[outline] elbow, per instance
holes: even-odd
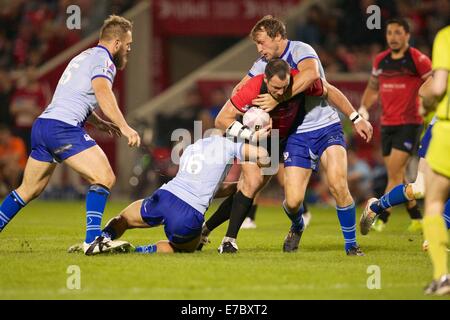
[[[446,92],[446,86],[442,85],[434,85],[432,88],[432,93],[433,97],[438,98],[438,99],[443,96]]]
[[[215,122],[214,120],[214,125],[216,128],[223,129],[222,122],[220,118],[221,117],[216,117]]]
[[[309,81],[310,79],[311,83],[313,83],[321,78],[320,75],[320,74],[319,70],[314,69],[309,72]]]

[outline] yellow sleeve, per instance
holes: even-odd
[[[440,69],[444,69],[450,71],[450,26],[445,28],[438,32],[434,41],[433,47],[432,60],[432,69],[435,70]]]

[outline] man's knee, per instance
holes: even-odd
[[[112,170],[107,170],[109,171],[102,173],[104,174],[99,174],[92,178],[90,182],[92,184],[97,184],[102,185],[110,189],[113,187],[116,181],[116,177]]]
[[[298,212],[304,200],[304,196],[301,196],[299,195],[295,197],[286,197],[286,198],[283,204],[285,208],[286,209],[290,212],[293,213]]]
[[[338,179],[335,181],[329,181],[329,189],[331,193],[336,200],[343,200],[347,197],[349,196],[349,190],[348,185],[345,179]]]

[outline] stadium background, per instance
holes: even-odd
[[[253,24],[266,13],[281,17],[287,22],[289,39],[304,41],[312,45],[320,56],[328,80],[342,90],[354,105],[358,106],[370,72],[372,58],[385,47],[383,30],[370,30],[366,27],[367,7],[373,4],[380,6],[382,21],[395,16],[407,17],[412,27],[411,44],[429,56],[434,35],[447,21],[450,10],[449,0],[358,1],[240,0],[217,1],[213,0],[171,0],[139,1],[133,0],[99,1],[56,1],[4,1],[0,14],[0,102],[1,120],[28,143],[31,120],[21,120],[26,104],[31,104],[36,115],[45,108],[61,74],[70,59],[84,49],[96,44],[99,26],[109,13],[123,14],[135,22],[133,49],[127,69],[117,75],[114,87],[120,106],[132,124],[138,127],[144,138],[144,147],[137,151],[128,149],[124,142],[93,131],[92,135],[106,152],[118,177],[115,195],[137,198],[149,193],[175,174],[176,168],[170,161],[172,131],[177,128],[193,129],[193,120],[202,121],[203,131],[213,126],[213,120],[234,86],[245,74],[257,56],[256,50],[247,35]],[[374,140],[368,145],[352,134],[350,124],[346,126],[349,146],[357,152],[351,155],[350,174],[360,172],[363,178],[351,183],[353,190],[363,189],[369,191],[357,196],[358,203],[383,190],[385,175],[379,149],[379,108],[373,108],[371,120],[375,129]],[[55,176],[43,198],[80,198],[85,189],[81,181],[64,167]],[[309,201],[328,203],[330,199],[322,178],[314,177],[309,193]],[[73,3],[81,8],[81,29],[68,30],[66,24],[69,15],[66,10]],[[266,197],[279,198],[282,194],[274,178],[270,187],[263,193]],[[235,180],[239,173],[236,167],[227,180]],[[8,188],[2,185],[0,192],[5,193]]]
[[[95,1],[54,1],[4,1],[0,14],[0,100],[1,120],[28,143],[31,120],[21,121],[21,105],[31,104],[37,114],[46,107],[58,80],[68,61],[82,50],[96,44],[99,27],[106,16],[112,13],[123,14],[135,22],[133,50],[127,70],[118,74],[114,87],[120,106],[134,126],[138,126],[146,144],[138,151],[128,150],[125,143],[91,130],[93,136],[106,152],[118,177],[115,195],[137,198],[147,194],[174,175],[176,169],[170,160],[171,146],[170,135],[175,128],[193,129],[193,120],[202,120],[203,131],[213,126],[213,119],[235,85],[246,72],[258,54],[247,35],[253,24],[266,13],[281,17],[287,22],[289,39],[304,41],[312,45],[319,54],[329,81],[342,90],[354,105],[358,106],[370,72],[372,58],[385,47],[383,30],[369,30],[366,26],[366,8],[373,3],[381,7],[382,21],[398,15],[408,19],[412,27],[411,44],[429,56],[433,36],[445,23],[450,11],[449,2],[445,0],[423,1],[359,1],[239,0],[217,1],[211,0]],[[361,172],[363,179],[357,179],[351,187],[363,186],[366,191],[368,183],[376,196],[383,189],[384,179],[383,165],[379,149],[379,108],[373,108],[371,120],[375,128],[375,138],[369,146],[353,135],[347,122],[348,143],[357,152],[350,171]],[[43,198],[80,198],[85,190],[81,180],[63,167],[55,176]],[[315,176],[310,188],[309,201],[328,203],[329,196],[321,178]],[[73,3],[81,8],[81,29],[69,30],[66,25],[69,14],[66,10]],[[263,194],[270,198],[279,198],[282,194],[275,180]],[[237,167],[227,179],[234,181],[239,173]],[[357,195],[359,202],[372,195]],[[2,185],[0,192],[5,193],[8,188]]]
[[[450,0],[353,1],[241,0],[158,0],[152,1],[102,0],[94,1],[14,1],[2,0],[0,4],[0,121],[10,127],[15,134],[28,141],[32,120],[44,109],[67,62],[82,50],[96,44],[99,27],[110,13],[122,14],[134,21],[133,49],[126,71],[119,72],[113,87],[120,105],[131,125],[139,129],[145,143],[139,150],[129,149],[123,139],[112,139],[95,131],[89,131],[108,154],[118,179],[104,217],[105,222],[126,206],[130,199],[144,196],[175,174],[177,168],[170,161],[171,146],[170,135],[175,128],[192,128],[194,120],[202,120],[204,130],[213,124],[212,120],[237,81],[241,79],[257,56],[254,45],[247,36],[252,25],[265,14],[273,14],[287,21],[289,39],[308,42],[317,50],[330,82],[340,88],[357,108],[369,76],[372,58],[385,47],[383,30],[368,30],[366,8],[374,3],[381,8],[382,22],[393,16],[406,16],[412,27],[411,44],[430,56],[434,35],[446,22],[450,14]],[[239,232],[239,255],[223,257],[216,250],[225,231],[222,226],[211,237],[212,243],[197,254],[145,257],[137,255],[99,256],[94,259],[66,253],[67,247],[81,240],[85,228],[84,201],[86,186],[78,177],[62,166],[41,199],[30,204],[1,235],[0,243],[0,299],[88,299],[92,298],[133,299],[423,299],[422,288],[429,279],[430,265],[427,255],[421,251],[422,235],[406,233],[407,217],[404,208],[396,208],[387,231],[357,238],[367,256],[361,259],[351,259],[343,254],[341,232],[323,180],[319,176],[313,177],[308,200],[320,205],[312,205],[313,221],[302,240],[301,251],[293,255],[281,253],[281,245],[289,223],[279,208],[282,191],[275,178],[259,200],[274,204],[261,207],[257,217],[257,229]],[[354,183],[352,193],[362,190],[359,201],[383,190],[385,173],[380,152],[378,123],[380,108],[372,108],[370,117],[375,129],[375,139],[368,145],[352,136],[350,124],[345,122],[349,145],[350,172],[362,172],[365,178]],[[142,244],[161,239],[165,233],[159,228],[155,230],[134,230],[126,234],[126,240],[134,244]],[[73,3],[81,8],[81,30],[68,30],[66,23],[70,14],[66,10]],[[81,290],[71,290],[68,285],[68,267],[76,265],[82,270]],[[381,290],[370,290],[367,280],[370,266],[379,266],[382,271]],[[0,195],[9,191],[4,181],[0,179]],[[238,173],[236,169],[229,179],[235,180]]]

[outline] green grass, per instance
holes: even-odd
[[[219,255],[216,251],[225,232],[225,225],[215,231],[211,236],[212,243],[205,247],[203,251],[192,254],[154,255],[125,254],[88,257],[81,254],[68,254],[65,249],[84,238],[84,204],[73,202],[34,202],[24,209],[0,235],[0,299],[425,299],[422,290],[431,278],[432,270],[428,255],[421,251],[422,235],[407,233],[408,218],[403,209],[396,210],[383,234],[372,232],[367,237],[358,236],[360,245],[366,253],[366,257],[346,257],[343,248],[343,241],[335,211],[331,208],[312,207],[313,217],[311,226],[304,232],[300,251],[289,254],[281,252],[282,243],[289,226],[288,220],[278,207],[261,207],[257,214],[257,230],[240,230],[238,243],[241,251],[236,255]],[[147,244],[164,238],[162,228],[130,230],[122,238],[136,244]],[[68,276],[67,269],[70,265],[78,265],[81,271],[81,290],[69,290],[66,285]],[[369,275],[366,269],[371,265],[378,265],[381,271],[381,289],[369,290],[366,285]],[[109,202],[104,221],[119,212],[126,204]]]

